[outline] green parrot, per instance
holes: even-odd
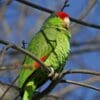
[[[39,32],[37,32],[30,42],[28,48],[28,50],[32,53],[39,59],[44,62],[44,63],[48,68],[52,68],[55,72],[60,72],[63,68],[65,64],[66,60],[67,60],[70,53],[70,39],[71,35],[68,29],[69,29],[70,20],[69,19],[69,15],[67,13],[63,12],[55,12],[57,13],[53,13],[44,23],[42,27]],[[19,79],[19,87],[21,90],[22,96],[22,100],[32,100],[32,96],[35,92],[37,88],[38,88],[42,85],[48,80],[48,76],[47,75],[43,70],[40,64],[32,59],[28,56],[25,56],[24,62],[20,72]]]

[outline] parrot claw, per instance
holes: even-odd
[[[52,77],[54,74],[54,70],[51,66],[50,69],[51,72],[48,74],[48,77]]]
[[[48,77],[52,80],[54,80],[58,78],[59,76],[59,74],[54,72],[54,70],[51,66],[50,68],[51,71],[48,75]]]

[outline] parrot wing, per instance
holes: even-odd
[[[44,33],[40,30],[32,39],[28,47],[28,50],[32,53],[39,59],[42,61],[45,61],[51,52],[52,50],[51,46],[49,45],[47,40],[43,34],[46,34],[46,36],[51,42],[54,48],[56,47],[56,43],[54,42],[56,39],[56,34],[57,36],[56,32],[57,33],[54,28],[46,28],[48,29],[44,29]],[[24,68],[24,66],[22,66],[19,78],[19,85],[20,89],[22,87],[24,83],[31,74],[35,72],[38,67],[40,66],[39,63],[38,63],[29,57],[27,55],[24,60],[24,64],[22,65],[25,65],[29,67],[32,66],[32,69],[28,68]]]

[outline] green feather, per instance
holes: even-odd
[[[63,25],[63,21],[59,18],[55,16],[50,16],[46,21],[40,31],[34,36],[30,42],[29,47],[28,45],[28,50],[34,54],[38,58],[42,57],[43,56],[47,56],[47,58],[45,62],[44,62],[47,66],[51,66],[54,70],[59,71],[62,69],[67,59],[70,52],[70,42],[69,44],[70,36],[70,32],[66,29],[62,27]],[[32,96],[32,95],[38,87],[42,85],[42,84],[48,80],[47,76],[46,75],[40,68],[38,69],[37,69],[34,67],[31,71],[30,69],[26,69],[23,67],[22,66],[19,78],[19,86],[22,90],[24,94],[23,96],[23,100],[31,100]],[[24,60],[24,64],[31,66],[35,61],[29,57],[27,55]]]

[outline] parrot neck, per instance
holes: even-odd
[[[52,26],[48,25],[45,26],[44,27],[43,25],[42,30],[48,29],[47,28],[49,29],[52,28],[50,29],[54,28],[60,31],[60,30],[63,31],[64,31],[64,32],[66,36],[67,35],[70,39],[71,35],[68,29],[65,28],[57,25]],[[68,34],[66,34],[66,33],[67,33]]]

